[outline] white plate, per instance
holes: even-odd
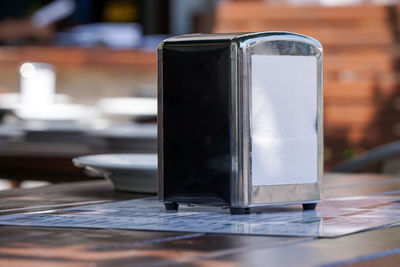
[[[94,112],[93,110],[87,107],[80,105],[74,104],[70,104],[70,97],[66,95],[60,94],[55,94],[54,104],[42,105],[27,105],[20,102],[20,94],[16,93],[2,93],[0,96],[0,109],[7,111],[11,111],[18,117],[23,120],[57,121],[72,121],[81,120],[93,116]]]
[[[156,116],[157,112],[157,101],[155,98],[135,97],[124,97],[122,98],[106,98],[99,101],[98,105],[101,111],[104,115],[121,116],[137,118],[140,117],[151,117]]]
[[[20,107],[21,106],[20,99],[20,94],[18,93],[0,93],[0,108],[3,109],[10,110],[14,110]],[[55,104],[65,104],[70,103],[71,99],[68,95],[62,94],[55,94],[55,98],[54,100]]]
[[[80,123],[76,121],[54,121],[29,120],[21,122],[21,126],[24,131],[29,132],[54,133],[84,133],[87,127],[86,124]]]
[[[127,123],[122,124],[112,125],[107,125],[107,127],[99,129],[90,129],[86,132],[90,135],[106,138],[111,138],[127,140],[142,139],[152,139],[157,140],[157,124],[149,124]]]
[[[40,106],[42,107],[30,106],[21,106],[14,110],[15,115],[20,118],[24,120],[30,120],[53,121],[73,121],[82,120],[86,118],[91,117],[93,112],[88,108],[84,106],[80,105],[72,104],[52,104],[54,105]]]
[[[4,139],[16,137],[22,137],[24,134],[24,132],[19,125],[14,125],[0,124],[0,139]]]
[[[95,155],[83,156],[75,158],[73,160],[74,165],[78,167],[83,167],[90,170],[94,170],[102,174],[105,178],[110,180],[118,190],[145,193],[157,193],[157,154],[104,154],[102,155]]]

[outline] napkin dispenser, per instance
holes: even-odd
[[[231,213],[247,213],[251,207],[280,204],[303,204],[303,209],[314,209],[322,195],[323,151],[323,109],[322,46],[317,40],[298,34],[283,32],[264,32],[258,33],[224,34],[198,34],[178,36],[163,41],[158,47],[158,194],[168,210],[178,209],[178,204],[223,206],[230,208]]]

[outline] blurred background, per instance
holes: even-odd
[[[289,31],[308,35],[319,40],[324,48],[324,83],[325,171],[334,170],[343,163],[377,147],[396,141],[400,136],[400,94],[399,85],[400,5],[397,1],[383,0],[204,0],[60,0],[51,1],[36,0],[0,1],[0,179],[1,188],[35,186],[50,183],[92,179],[71,164],[71,158],[86,154],[113,153],[156,153],[156,46],[168,36],[190,33],[276,31]],[[397,152],[390,151],[390,161],[373,160],[354,171],[385,172],[398,172]]]

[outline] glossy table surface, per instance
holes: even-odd
[[[259,236],[144,231],[100,229],[0,226],[0,266],[129,266],[133,265],[156,266],[176,265],[191,266],[340,266],[344,265],[357,266],[400,266],[400,226],[367,231],[335,238]],[[96,181],[61,184],[32,189],[17,189],[0,192],[0,215],[61,208],[97,203],[130,199],[146,196],[115,191],[108,181]],[[400,177],[369,174],[326,174],[324,182],[324,194],[326,198],[365,195],[383,193],[400,189]]]

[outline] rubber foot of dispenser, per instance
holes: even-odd
[[[308,203],[306,204],[302,204],[303,206],[303,210],[314,210],[316,209],[317,203]]]
[[[167,210],[178,210],[179,206],[179,204],[175,202],[167,202],[165,203],[164,203],[166,211]]]
[[[230,209],[230,213],[233,214],[245,214],[250,213],[250,208],[247,208],[233,207],[228,208]]]

